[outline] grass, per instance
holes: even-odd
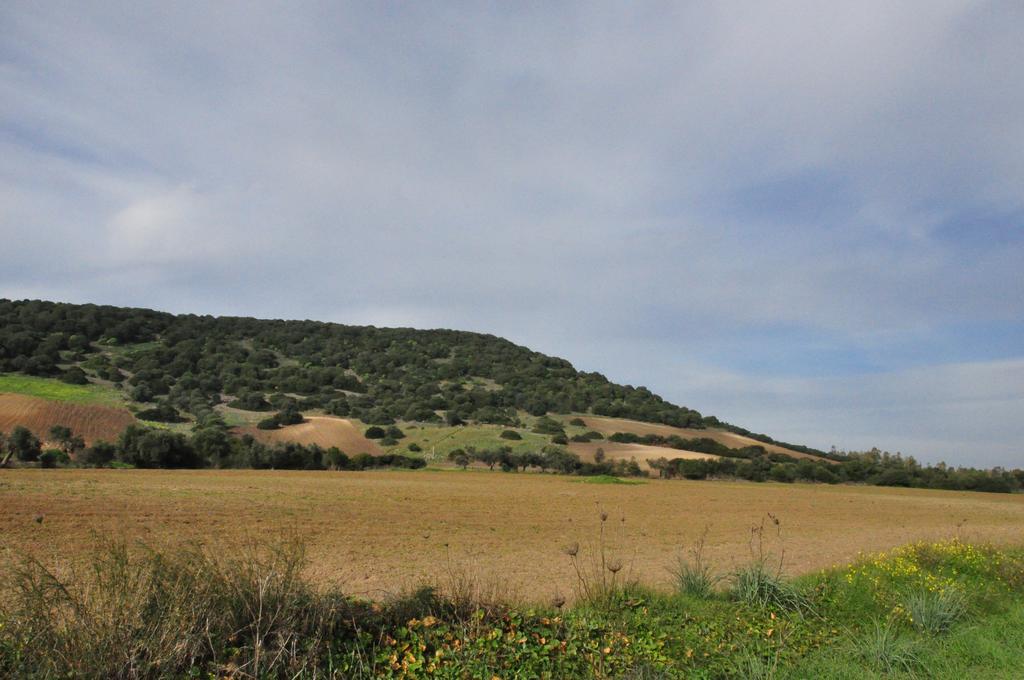
[[[120,393],[116,389],[92,384],[86,385],[68,384],[56,379],[36,377],[19,374],[0,374],[0,393],[12,393],[52,400],[83,404],[92,404],[110,406],[124,406],[124,401]]]
[[[643,485],[645,482],[633,479],[624,479],[610,475],[596,475],[592,476],[588,476],[578,481],[582,483],[591,484],[597,484],[630,485]]]
[[[26,557],[6,577],[0,603],[0,677],[62,677],[459,678],[463,677],[542,678],[883,678],[1018,678],[1024,641],[1024,590],[1019,585],[1024,567],[1021,551],[953,541],[921,543],[786,583],[808,601],[815,615],[750,605],[739,597],[694,598],[629,584],[610,589],[615,596],[536,607],[502,600],[493,590],[449,563],[451,580],[440,588],[426,585],[372,602],[350,596],[336,586],[318,587],[309,578],[305,548],[297,541],[174,546],[99,541],[81,568],[63,572]],[[926,583],[944,581],[954,576],[975,616],[955,622],[941,635],[920,630],[891,605],[893,595],[903,596]],[[943,556],[937,562],[922,562],[920,548],[936,547]]]

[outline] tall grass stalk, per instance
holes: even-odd
[[[706,527],[700,537],[690,548],[688,557],[679,555],[675,564],[669,568],[677,592],[701,599],[710,597],[713,593],[715,587],[722,577],[715,574],[705,559],[704,552],[710,527]]]

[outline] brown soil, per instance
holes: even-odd
[[[633,575],[652,585],[666,585],[668,565],[709,527],[707,555],[720,572],[750,559],[750,530],[770,512],[781,520],[782,539],[771,536],[771,548],[785,547],[785,568],[794,574],[850,561],[861,551],[878,551],[919,539],[936,539],[959,533],[968,539],[1024,544],[1024,496],[872,487],[732,482],[649,481],[635,485],[591,484],[566,476],[478,471],[384,471],[350,472],[78,470],[0,469],[0,564],[31,552],[48,562],[71,565],[102,535],[157,542],[200,540],[214,549],[227,550],[240,538],[302,537],[308,542],[312,576],[323,582],[339,582],[351,593],[379,597],[423,582],[446,583],[450,566],[539,602],[559,592],[571,597],[576,579],[562,547],[578,541],[587,560],[597,536],[599,507],[610,513],[610,552],[623,557]]]
[[[19,425],[25,426],[45,442],[50,428],[55,425],[68,426],[75,434],[83,436],[88,445],[100,439],[110,442],[115,441],[125,428],[136,420],[127,410],[110,407],[48,400],[19,394],[0,393],[0,431],[8,433]]]
[[[655,434],[665,437],[676,435],[685,439],[702,438],[709,438],[731,448],[741,448],[753,445],[761,446],[768,452],[782,453],[797,458],[808,458],[816,460],[827,460],[820,457],[792,450],[778,445],[763,443],[748,437],[717,429],[703,429],[679,428],[667,425],[642,422],[624,419],[587,415],[581,417],[588,428],[599,432],[607,436],[616,432],[633,433],[638,435]]]
[[[307,445],[315,444],[325,448],[336,446],[350,456],[359,453],[378,455],[382,453],[380,447],[374,442],[365,438],[360,430],[350,420],[329,416],[307,416],[304,423],[289,426],[276,430],[261,430],[253,426],[236,427],[237,434],[248,434],[265,443],[282,442],[292,442]]]

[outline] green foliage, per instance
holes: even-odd
[[[932,634],[940,634],[948,632],[956,622],[963,618],[967,612],[967,598],[960,590],[953,588],[940,590],[919,589],[907,595],[904,603],[904,607],[913,625],[920,631]]]
[[[604,570],[608,595],[567,606],[561,597],[549,608],[530,608],[502,603],[459,581],[446,588],[425,586],[375,604],[307,582],[303,547],[298,543],[240,544],[229,550],[191,544],[171,550],[101,542],[85,568],[58,572],[28,558],[8,573],[6,597],[0,600],[0,677],[209,677],[222,675],[225,667],[245,668],[252,677],[419,678],[803,678],[927,677],[932,678],[1017,677],[1024,638],[1024,590],[1008,585],[1024,581],[1005,570],[1021,571],[1019,554],[954,542],[915,546],[788,584],[812,603],[813,615],[783,608],[763,608],[728,599],[665,595],[630,584],[607,568],[620,553],[607,538],[601,552],[569,547],[585,571],[591,562]],[[967,587],[964,591],[979,614],[970,626],[955,624],[942,637],[919,631],[897,615],[876,616],[873,612],[890,609],[887,593],[904,589],[910,581],[939,582],[955,572]],[[862,601],[864,581],[873,587]],[[584,571],[594,585],[599,575]]]
[[[42,468],[55,468],[61,460],[66,460],[66,455],[58,449],[47,449],[41,453],[38,459]]]
[[[7,444],[8,450],[12,452],[17,459],[24,462],[32,462],[38,460],[42,452],[41,441],[29,430],[22,426],[17,426],[12,431],[8,437]]]
[[[521,441],[522,437],[519,432],[514,430],[510,430],[506,429],[501,432],[499,436],[503,439]]]
[[[112,389],[96,385],[72,385],[53,379],[14,374],[0,374],[0,393],[9,393],[20,394],[52,400],[86,404],[119,405],[123,402],[117,391]]]
[[[382,427],[376,426],[371,426],[365,430],[364,435],[367,439],[384,439],[387,435],[386,431]]]

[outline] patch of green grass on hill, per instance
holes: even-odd
[[[596,475],[585,477],[579,482],[583,483],[594,484],[607,484],[630,485],[640,485],[646,483],[638,480],[628,480],[610,475]]]
[[[109,406],[124,406],[124,401],[119,391],[113,388],[93,384],[83,385],[68,384],[56,379],[36,377],[19,374],[0,374],[0,393],[12,393],[58,401]]]

